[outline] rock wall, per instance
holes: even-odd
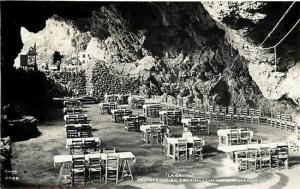
[[[253,81],[248,72],[247,61],[236,52],[224,38],[224,32],[215,25],[215,21],[211,19],[200,3],[151,3],[149,4],[138,4],[134,6],[126,5],[114,5],[102,7],[93,14],[92,18],[91,35],[100,39],[106,39],[107,51],[109,55],[105,62],[122,67],[119,63],[125,61],[124,70],[131,70],[127,73],[133,75],[138,68],[142,64],[144,57],[154,57],[146,61],[153,66],[137,71],[143,76],[142,83],[140,87],[145,94],[161,94],[166,93],[174,96],[181,95],[185,96],[192,95],[200,98],[205,94],[212,95],[217,104],[224,105],[234,104],[238,106],[248,105],[251,106],[256,106],[258,99],[262,97],[261,92]],[[138,66],[132,66],[132,62]],[[139,11],[135,11],[138,6]]]
[[[131,93],[135,94],[139,92],[139,84],[138,80],[134,79],[129,79],[129,77],[125,77],[121,75],[114,74],[105,64],[104,62],[97,62],[89,67],[88,69],[87,80],[88,83],[87,90],[89,94],[94,96],[100,99],[101,100],[103,100],[105,94],[127,94]]]
[[[51,71],[45,72],[47,76],[58,83],[67,90],[71,91],[75,94],[78,92],[79,95],[84,95],[87,93],[86,88],[86,77],[85,72],[86,71],[82,70],[77,72],[69,71]]]
[[[274,49],[266,50],[258,48],[259,45],[275,25],[285,11],[290,6],[292,2],[288,3],[284,3],[248,2],[203,2],[204,7],[217,23],[218,27],[226,32],[225,38],[237,51],[249,61],[249,73],[258,86],[265,98],[272,100],[279,100],[282,98],[290,98],[294,104],[299,106],[300,94],[300,89],[298,86],[300,79],[299,71],[300,72],[299,38],[298,34],[300,27],[298,26],[283,43],[276,48],[277,52],[277,65],[276,72],[274,72],[275,60]],[[281,24],[271,37],[263,46],[271,46],[281,39],[288,31],[296,21],[292,21],[298,17],[287,16],[283,20]],[[290,11],[288,15],[294,15],[300,5],[296,3]]]
[[[112,3],[95,8],[88,21],[90,28],[83,32],[77,29],[75,22],[51,17],[46,23],[46,28],[36,34],[21,32],[24,50],[27,44],[37,40],[38,49],[45,49],[38,52],[41,56],[41,61],[48,58],[52,53],[42,53],[56,50],[68,57],[75,53],[77,49],[86,50],[91,56],[92,62],[84,68],[86,76],[86,91],[98,97],[102,97],[104,93],[135,92],[150,95],[160,95],[164,93],[171,95],[199,99],[208,94],[216,104],[241,106],[260,107],[265,103],[270,108],[283,107],[282,111],[293,107],[299,103],[299,90],[293,88],[299,80],[296,51],[292,49],[290,52],[294,58],[289,61],[284,58],[283,50],[279,50],[279,71],[274,73],[272,67],[273,53],[262,51],[256,48],[257,44],[265,35],[259,34],[260,28],[266,24],[273,25],[272,16],[276,11],[275,7],[263,2],[203,2],[199,3]],[[281,13],[286,8],[286,4],[280,9]],[[54,40],[49,40],[47,36],[51,36]],[[54,35],[58,30],[61,35]],[[290,48],[296,47],[293,42]]]

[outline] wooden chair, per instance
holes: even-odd
[[[192,114],[191,117],[198,118],[200,117],[200,111],[198,110],[194,110],[193,116]],[[205,112],[204,115],[205,117]]]
[[[267,117],[266,120],[266,124],[272,127],[273,127],[274,124],[273,125],[273,121],[274,123],[272,115],[271,113],[271,117]]]
[[[72,142],[70,146],[70,153],[71,155],[76,154],[82,154],[83,150],[83,144],[81,139],[77,140],[78,139],[72,139]]]
[[[112,121],[116,123],[121,119],[119,117],[121,116],[119,110],[118,112],[117,110],[113,112],[112,115]]]
[[[242,144],[246,144],[250,143],[250,134],[249,130],[242,130],[240,136],[240,143]]]
[[[203,141],[201,140],[194,140],[193,153],[193,158],[194,160],[197,159],[203,160]]]
[[[292,122],[288,122],[290,123],[290,132],[294,133],[295,132],[297,127],[296,123]]]
[[[281,115],[280,120],[285,121],[286,121],[286,114],[284,113],[282,114]]]
[[[66,119],[66,123],[69,124],[76,123],[77,122],[77,118],[76,115],[68,115],[68,117]]]
[[[260,109],[256,109],[255,111],[255,115],[253,116],[252,117],[252,122],[255,123],[260,124],[261,112],[261,110]]]
[[[248,170],[252,171],[256,171],[257,167],[257,163],[258,153],[257,149],[253,148],[252,150],[252,148],[248,148],[247,151],[247,172]]]
[[[198,124],[197,126],[199,131],[198,132],[198,133],[202,134],[206,133],[204,134],[208,134],[208,124],[207,120],[203,119],[201,119]]]
[[[263,125],[267,125],[267,118],[270,117],[267,112],[261,110],[261,114],[260,112],[261,116],[259,118],[259,124]]]
[[[230,106],[228,108],[228,114],[225,114],[225,121],[231,121],[232,119],[232,117],[234,113],[234,108]]]
[[[84,154],[90,153],[91,152],[95,152],[99,151],[99,147],[97,143],[94,139],[84,139],[83,146],[83,150]]]
[[[160,140],[162,140],[162,136],[161,136],[162,134],[161,129],[157,127],[150,127],[149,135],[148,138],[150,142],[150,143],[154,144],[153,143],[159,144],[163,141]]]
[[[213,112],[212,111],[211,116],[213,120],[217,120],[218,119],[218,115],[220,111],[220,107],[219,106],[215,106],[215,108]]]
[[[189,109],[188,112],[188,114],[192,116],[193,117],[194,117],[195,111],[195,109]]]
[[[72,186],[75,186],[75,184],[81,184],[85,185],[86,184],[85,177],[85,158],[82,154],[82,156],[72,156],[72,166],[71,170]]]
[[[247,165],[247,160],[246,155],[247,157],[247,151],[245,150],[241,151],[238,151],[234,152],[234,158],[235,156],[234,160],[237,165],[237,169],[239,172],[244,171],[246,171],[248,166]]]
[[[282,168],[288,168],[288,146],[277,146],[278,152],[278,165],[277,165],[279,169]]]
[[[211,119],[212,117],[212,115],[211,115],[214,110],[213,106],[208,106],[208,109],[206,113],[205,111],[205,118],[207,119]]]
[[[281,120],[280,119],[276,119],[274,120],[275,124],[275,128],[281,128]]]
[[[198,108],[201,112],[205,112],[205,106],[203,104],[198,107]]]
[[[275,115],[275,119],[279,119],[280,121],[281,117],[281,113],[279,112],[278,111]]]
[[[210,112],[214,112],[214,108],[211,104],[209,107],[208,105],[208,110],[206,111]]]
[[[80,137],[78,130],[75,126],[68,125],[66,128],[66,132],[67,138],[76,138]]]
[[[249,112],[248,116],[247,114],[245,118],[247,123],[253,123],[253,117],[255,114],[255,110],[251,108],[250,110],[249,108]]]
[[[229,145],[235,145],[239,143],[239,131],[237,130],[230,130],[230,133],[228,138],[229,142]]]
[[[78,115],[77,116],[77,122],[83,124],[87,123],[87,119],[85,115],[80,114]]]
[[[108,104],[103,104],[101,110],[100,108],[100,113],[103,114],[109,114],[110,112],[110,105]]]
[[[270,148],[268,147],[261,147],[258,152],[259,154],[259,159],[260,171],[264,170],[262,169],[265,168],[271,168],[271,159]]]
[[[188,126],[190,131],[194,134],[198,134],[198,126],[197,128],[198,123],[198,119],[192,118],[191,121]]]
[[[126,109],[124,111],[124,116],[132,116],[132,110]]]
[[[83,112],[82,108],[78,107],[76,107],[73,109],[73,113],[76,114],[82,114]]]
[[[183,158],[184,156],[187,161],[188,157],[188,153],[187,144],[187,140],[185,139],[179,139],[178,142],[175,147],[175,159],[180,160],[181,160],[181,156],[183,155]]]
[[[73,110],[73,108],[71,107],[66,107],[63,109],[63,113],[67,115],[70,115],[74,113]]]
[[[286,122],[286,126],[287,130],[294,133],[295,132],[296,124],[292,122]]]
[[[287,114],[281,114],[281,118],[280,121],[281,119],[280,124],[280,128],[282,129],[286,129],[287,131],[287,116],[286,118]]]
[[[222,107],[221,110],[222,111],[218,113],[218,120],[225,121],[225,116],[227,109],[226,107]]]
[[[290,114],[286,114],[285,117],[286,121],[290,122],[294,121],[292,119],[292,117]]]
[[[240,108],[236,108],[236,113],[232,116],[232,120],[237,122],[238,120],[239,122],[239,117],[240,117],[242,113],[242,109]]]
[[[271,162],[271,166],[272,168],[275,167],[275,168],[279,167],[278,151],[278,148],[277,147],[273,147],[271,148],[270,149]]]
[[[206,119],[205,114],[205,112],[204,111],[200,111],[199,113],[199,117],[198,118],[202,119]]]
[[[116,153],[116,149],[115,148],[109,149],[103,148],[103,153],[108,153],[106,154],[111,153]]]
[[[239,121],[242,122],[246,122],[246,117],[248,114],[248,109],[247,108],[243,108],[242,111],[242,113],[239,117]]]
[[[127,120],[127,123],[125,127],[125,130],[132,131],[138,131],[138,127],[137,129],[138,124],[139,124],[137,119],[131,119]]]
[[[273,120],[272,121],[272,126],[276,128],[280,128],[280,123],[281,113],[277,112],[274,116]]]
[[[180,124],[181,122],[182,116],[182,112],[179,111],[175,111],[174,114],[175,118],[174,116],[174,120],[175,124]]]
[[[167,125],[171,125],[175,124],[175,113],[172,111],[169,112],[168,111],[166,116],[168,117],[166,117],[167,121]]]
[[[81,133],[80,131],[81,138],[93,137],[92,136],[92,129],[90,125],[88,124],[82,124],[81,127]]]
[[[147,119],[147,117],[142,115],[138,115],[137,118],[137,119],[140,124],[141,125],[146,123]]]
[[[114,184],[118,184],[119,178],[119,156],[114,154],[107,154],[106,160],[105,171],[105,184],[107,184],[109,180],[112,180],[116,183]]]
[[[89,171],[89,179],[90,185],[93,179],[98,180],[99,180],[99,184],[103,183],[102,182],[102,161],[100,157],[99,155],[99,157],[91,158],[89,158],[88,173]]]

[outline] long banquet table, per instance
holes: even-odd
[[[224,146],[218,146],[218,150],[221,151],[228,153],[230,152],[246,150],[250,148],[252,148],[250,149],[256,148],[256,149],[269,147],[272,148],[276,148],[278,146],[288,146],[288,144],[286,143],[282,143],[283,142],[279,143],[271,143],[255,144],[238,145]]]
[[[96,158],[100,157],[103,160],[107,159],[107,153],[91,153],[93,154],[77,155],[55,155],[53,159],[54,159],[54,167],[56,167],[56,165],[60,165],[60,170],[58,180],[60,181],[62,177],[63,170],[65,167],[69,167],[67,168],[70,169],[70,165],[72,162],[72,157],[80,157],[84,156],[86,162],[87,161],[88,162],[90,158]],[[133,179],[132,172],[130,166],[129,161],[131,161],[135,162],[135,158],[136,159],[132,152],[120,152],[116,153],[110,153],[110,155],[116,155],[118,156],[121,163],[121,167],[120,167],[122,171],[122,178],[126,177],[130,177],[132,181]],[[126,172],[128,174],[123,174]]]

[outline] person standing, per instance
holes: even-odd
[[[167,127],[164,133],[163,140],[162,149],[162,153],[165,154],[166,154],[167,146],[168,145],[167,142],[167,138],[173,137],[172,136],[170,130],[170,129],[171,128]]]
[[[182,138],[186,139],[188,141],[193,138],[192,134],[189,130],[187,126],[186,127],[185,125],[184,130],[182,134]],[[189,156],[192,155],[193,148],[193,144],[188,142],[187,145],[188,150],[189,152]]]

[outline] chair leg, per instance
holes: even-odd
[[[116,184],[118,184],[118,183],[119,175],[118,177],[119,173],[119,169],[117,169],[116,174]]]
[[[86,184],[86,179],[85,170],[84,172],[84,179],[83,177],[84,181],[84,187]]]
[[[99,173],[100,171],[100,176],[99,181],[101,185],[102,183],[102,172],[101,174],[102,170],[101,168],[100,170]]]
[[[188,160],[188,156],[189,152],[188,154],[188,148],[186,151],[186,160]]]
[[[91,171],[89,169],[89,182],[91,185]]]
[[[108,171],[106,167],[105,176],[105,184],[107,184],[108,175]]]

